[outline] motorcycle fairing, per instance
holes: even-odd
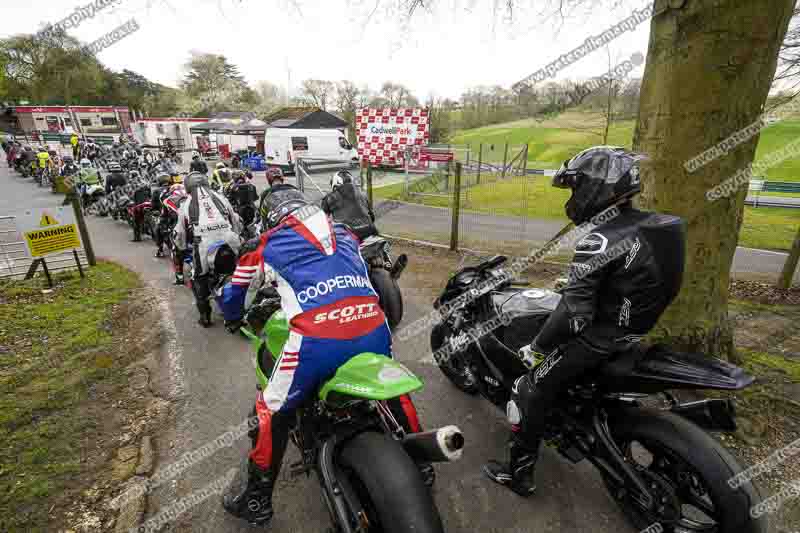
[[[319,389],[319,397],[323,402],[327,402],[331,393],[336,393],[346,396],[372,400],[386,400],[398,397],[421,389],[424,385],[413,373],[400,363],[384,355],[372,353],[363,353],[353,357],[337,369],[336,374]]]

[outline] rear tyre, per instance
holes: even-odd
[[[424,484],[417,467],[398,442],[383,434],[372,432],[366,432],[358,435],[343,445],[336,462],[348,479],[366,513],[369,524],[368,532],[401,533],[440,533],[444,531],[439,513],[429,490]]]
[[[390,273],[386,270],[382,268],[372,268],[369,274],[372,285],[379,297],[379,303],[386,316],[390,329],[393,331],[401,321],[403,316],[403,306],[402,293],[395,279],[391,277]]]
[[[626,457],[639,471],[660,501],[658,511],[647,511],[635,502],[623,488],[618,487],[608,479],[604,480],[611,495],[636,528],[643,529],[659,522],[665,532],[762,533],[767,532],[767,519],[765,515],[753,519],[749,510],[763,501],[756,488],[749,481],[733,489],[727,482],[743,470],[731,454],[704,431],[689,421],[673,413],[651,409],[631,408],[610,413],[609,427],[615,442]]]

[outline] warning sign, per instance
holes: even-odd
[[[55,208],[40,208],[27,210],[17,215],[17,226],[22,233],[32,258],[36,258],[71,250],[81,247],[80,233],[74,220],[74,215],[71,207],[59,207]]]
[[[40,226],[45,227],[59,224],[58,221],[45,211],[42,215],[40,222]]]

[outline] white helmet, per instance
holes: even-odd
[[[82,158],[80,162],[80,166],[83,168],[87,168],[92,166],[91,161],[87,158]]]
[[[334,190],[340,186],[346,183],[352,183],[352,176],[349,171],[343,170],[333,175],[330,181],[330,185],[332,190]]]
[[[193,151],[191,156],[193,160],[196,157],[200,158],[200,155],[198,151]]]
[[[218,162],[215,167],[218,170],[226,168],[228,166],[223,162]]]

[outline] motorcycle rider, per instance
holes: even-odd
[[[80,169],[77,176],[77,187],[80,197],[84,195],[87,189],[91,186],[98,185],[101,181],[101,177],[96,169],[88,158],[83,158],[80,162]]]
[[[217,191],[221,191],[224,186],[230,179],[229,170],[227,166],[224,162],[219,162],[215,165],[215,169],[212,174],[210,182],[212,188]]]
[[[295,411],[321,382],[333,375],[337,368],[359,353],[372,352],[391,356],[391,335],[355,240],[344,225],[334,224],[320,208],[309,203],[301,192],[291,187],[276,188],[264,199],[262,217],[270,230],[244,244],[232,281],[223,288],[222,304],[228,330],[233,333],[237,331],[245,302],[265,283],[275,284],[290,327],[289,337],[277,359],[267,389],[257,392],[255,405],[258,427],[251,433],[252,447],[248,457],[248,476],[244,486],[231,485],[223,497],[223,506],[227,512],[252,524],[267,525],[273,517],[272,495],[280,469]],[[420,431],[418,417],[410,398],[406,395],[389,404],[395,418],[408,433]],[[338,323],[340,314],[348,317],[347,323]],[[432,482],[432,468],[427,479]]]
[[[616,205],[620,212],[618,216],[597,226],[577,243],[567,286],[563,289],[560,302],[530,345],[521,347],[519,356],[531,371],[515,382],[506,411],[512,430],[508,445],[507,462],[491,461],[483,469],[489,478],[523,496],[530,496],[535,490],[534,473],[548,410],[560,393],[579,377],[597,368],[615,354],[632,349],[652,327],[680,290],[683,269],[670,268],[666,257],[682,257],[685,245],[685,221],[675,217],[639,211],[631,206],[631,198],[641,191],[639,163],[645,157],[622,148],[602,146],[585,150],[564,163],[553,179],[554,187],[571,189],[572,194],[565,206],[567,216],[577,225],[586,223],[603,211]],[[594,258],[603,257],[616,247],[622,252],[617,258],[604,263]]]
[[[345,169],[333,175],[330,181],[331,191],[321,200],[321,208],[337,222],[347,225],[356,235],[362,241],[371,236],[378,235],[378,231],[374,224],[375,217],[366,195],[353,182],[351,173]]]
[[[75,175],[79,170],[78,166],[75,164],[74,159],[70,156],[65,156],[63,160],[64,163],[60,171],[60,176],[65,177]]]
[[[234,172],[234,177],[233,182],[226,192],[226,196],[234,207],[241,218],[244,226],[248,226],[256,219],[256,210],[255,203],[258,198],[258,194],[255,186],[249,182],[245,173],[240,170]]]
[[[192,160],[190,164],[190,172],[199,172],[203,174],[208,174],[208,167],[205,161],[200,158],[200,154],[195,150],[192,154]]]
[[[151,199],[151,209],[159,215],[159,220],[156,230],[155,238],[157,249],[154,256],[158,258],[164,257],[164,252],[163,247],[167,236],[174,226],[177,215],[177,203],[179,203],[179,196],[186,195],[185,189],[179,177],[171,176],[164,174],[159,177],[159,187],[153,188]],[[170,206],[166,205],[166,202],[173,193],[177,194]],[[175,221],[172,215],[175,211]]]
[[[209,276],[217,253],[220,244],[227,244],[234,254],[238,254],[241,243],[239,235],[241,231],[241,223],[239,217],[225,197],[210,188],[207,177],[199,173],[191,173],[186,181],[186,188],[189,198],[182,204],[175,230],[175,247],[184,253],[191,243],[193,251],[193,272],[192,287],[200,317],[199,324],[204,327],[211,327],[211,309],[209,301],[211,290]]]
[[[41,179],[41,175],[46,169],[51,167],[51,158],[48,150],[46,146],[43,145],[39,147],[36,155],[38,163],[37,168],[37,176]]]
[[[123,187],[127,184],[127,178],[119,163],[115,161],[110,161],[107,167],[109,174],[106,178],[106,194],[108,198],[115,189]]]
[[[176,226],[181,208],[184,201],[188,199],[188,195],[183,184],[173,184],[162,197],[161,207],[161,216],[159,222],[159,235],[167,236]],[[183,252],[173,245],[172,253],[173,269],[175,277],[174,285],[184,285],[183,264]],[[161,237],[163,244],[163,237]]]

